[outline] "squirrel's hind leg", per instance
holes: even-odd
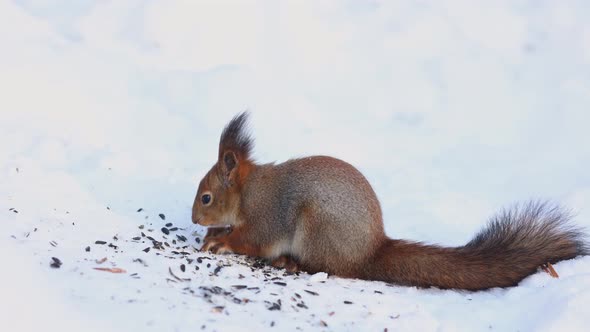
[[[280,269],[284,268],[287,272],[291,273],[295,273],[299,271],[299,266],[297,262],[290,256],[283,255],[278,257],[271,261],[271,266]]]

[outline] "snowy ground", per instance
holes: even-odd
[[[212,5],[194,1],[0,1],[0,198],[1,320],[6,331],[195,331],[271,330],[584,331],[590,323],[590,257],[557,263],[558,280],[542,272],[525,279],[518,287],[475,293],[407,288],[380,283],[301,274],[291,276],[243,257],[210,255],[196,251],[205,229],[190,224],[190,207],[199,180],[215,160],[219,130],[237,112],[250,108],[258,160],[270,161],[311,154],[328,154],[350,161],[368,176],[382,203],[389,235],[450,245],[464,244],[495,210],[531,198],[549,198],[573,209],[578,224],[590,228],[590,133],[590,7],[586,1],[496,1],[480,8],[470,1],[428,2],[373,1],[269,2],[252,6],[243,2]],[[101,271],[96,268],[123,268],[124,274]],[[178,228],[165,235],[160,229],[169,223]],[[61,268],[51,268],[52,256],[61,259]]]

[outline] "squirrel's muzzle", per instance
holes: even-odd
[[[194,224],[198,224],[201,218],[201,215],[200,217],[195,205],[194,203],[192,210],[192,215],[191,219]]]

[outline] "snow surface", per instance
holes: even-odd
[[[450,245],[464,244],[495,211],[514,202],[547,197],[573,209],[578,224],[590,228],[590,133],[590,6],[587,1],[402,2],[394,1],[218,2],[176,1],[0,1],[0,6],[0,207],[1,319],[4,331],[231,331],[250,330],[487,331],[585,331],[590,324],[590,257],[584,257],[555,264],[559,280],[541,272],[526,279],[517,287],[475,293],[393,286],[382,283],[303,274],[291,276],[243,257],[212,255],[195,251],[205,229],[190,224],[190,210],[197,183],[215,160],[220,129],[237,112],[250,108],[258,160],[272,161],[313,154],[329,154],[353,163],[370,179],[381,201],[388,235]],[[161,250],[142,251],[153,244],[146,236],[170,243]],[[160,230],[168,221],[180,229],[167,236]],[[94,267],[123,268],[127,273],[113,274]],[[50,267],[52,256],[64,263],[59,269]]]

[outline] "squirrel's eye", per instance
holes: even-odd
[[[209,194],[204,194],[203,196],[202,194],[201,200],[203,204],[204,205],[208,205],[211,201],[211,195]]]

